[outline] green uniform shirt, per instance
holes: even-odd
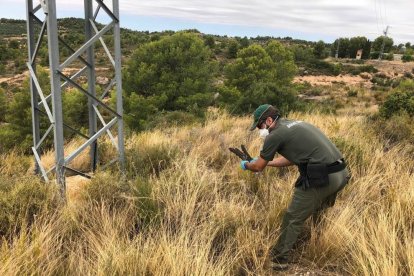
[[[335,145],[316,127],[308,123],[301,121],[290,120],[281,118],[277,122],[276,127],[270,131],[269,135],[266,138],[259,156],[268,161],[272,161],[277,153],[280,154],[296,165],[309,162],[330,164],[342,158],[342,155]]]

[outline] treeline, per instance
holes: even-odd
[[[392,38],[384,36],[377,37],[374,41],[371,41],[365,37],[361,36],[357,37],[347,38],[340,38],[335,40],[331,47],[331,56],[334,57],[338,54],[338,58],[356,58],[358,50],[362,50],[362,55],[361,59],[378,59],[381,51],[384,44],[383,54],[384,52],[383,59],[388,60],[394,60],[394,54],[403,54],[402,60],[406,62],[413,60],[414,48],[410,42],[403,44],[394,45],[394,42]]]

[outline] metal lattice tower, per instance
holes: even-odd
[[[119,161],[122,169],[124,165],[123,109],[122,96],[121,57],[119,10],[119,0],[112,0],[112,9],[101,0],[84,0],[85,26],[85,43],[76,50],[70,46],[70,41],[66,41],[59,35],[56,8],[56,0],[26,0],[27,16],[27,30],[29,61],[27,64],[29,68],[32,111],[33,144],[32,148],[36,162],[36,172],[42,176],[46,182],[50,182],[49,175],[54,173],[61,190],[63,197],[65,193],[65,172],[67,171],[90,178],[86,173],[78,171],[70,167],[70,163],[83,151],[89,149],[90,155],[91,171],[95,171],[97,164],[97,155],[98,139],[106,133],[118,152],[117,158],[105,165],[109,165]],[[62,95],[68,87],[76,88],[88,98],[89,130],[87,135],[64,123],[62,108]],[[113,78],[103,90],[102,95],[98,96],[96,90],[95,43],[101,44],[113,68]],[[36,61],[41,45],[47,32],[50,74],[51,92],[47,97],[42,90],[36,70]],[[42,145],[52,132],[54,140],[55,164],[50,168],[45,168],[41,163],[42,151]],[[64,128],[85,138],[85,142],[73,152],[65,153],[64,148],[65,139],[64,134]],[[63,70],[76,61],[80,61],[83,67],[71,76],[65,74]],[[116,111],[104,102],[112,88],[116,91]],[[97,26],[96,19],[102,10],[111,22],[99,30]],[[104,39],[104,34],[113,36],[113,44],[112,54]],[[71,54],[61,63],[60,48],[65,48]],[[41,116],[46,116],[48,127],[41,131]],[[77,82],[81,76],[85,76],[87,80],[87,89]],[[105,122],[102,110],[109,114],[110,122]],[[117,139],[110,131],[117,125]],[[38,13],[43,16],[44,20],[39,19]],[[40,29],[39,33],[36,37],[35,32]],[[39,2],[36,6],[33,1]]]

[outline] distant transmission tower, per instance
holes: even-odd
[[[379,60],[381,60],[383,56],[385,45],[386,39],[388,34],[389,26],[387,26],[383,33],[384,35],[384,36],[381,47],[380,53],[378,59]]]
[[[34,0],[26,0],[27,18],[27,31],[29,62],[27,63],[30,75],[31,104],[32,104],[33,151],[36,162],[36,173],[41,174],[47,183],[49,180],[49,174],[54,173],[61,190],[62,195],[65,196],[65,175],[66,171],[90,178],[85,172],[78,171],[70,167],[71,162],[84,150],[89,149],[90,154],[91,170],[95,171],[97,164],[97,158],[98,140],[102,135],[107,134],[118,153],[117,158],[106,165],[119,161],[122,169],[124,164],[123,110],[122,95],[121,59],[119,8],[119,0],[112,0],[112,8],[108,7],[103,0],[95,0],[96,9],[92,0],[84,0],[85,28],[85,43],[77,49],[72,49],[70,41],[66,41],[59,35],[57,17],[56,0],[40,0],[38,5],[34,5]],[[62,108],[62,94],[68,86],[76,88],[88,98],[89,130],[87,135],[64,123]],[[96,93],[96,75],[94,46],[100,41],[113,68],[113,78],[105,88],[99,97]],[[47,31],[49,59],[51,90],[50,96],[46,96],[39,83],[36,68],[36,61],[42,41]],[[54,140],[55,163],[51,168],[45,168],[42,164],[42,145],[52,132]],[[83,137],[85,141],[80,147],[69,153],[64,152],[64,128]],[[99,30],[96,23],[97,16],[102,9],[111,22]],[[76,59],[84,66],[73,75],[67,75],[63,70],[71,65]],[[113,87],[116,92],[116,110],[113,109],[104,102]],[[103,34],[113,35],[113,55],[103,39]],[[40,116],[45,116],[48,120],[48,128],[41,134]],[[60,48],[66,48],[70,55],[61,62]],[[77,81],[82,75],[87,77],[87,88],[82,87]],[[110,129],[117,125],[117,141]],[[102,111],[106,112],[109,122],[105,122]],[[40,33],[35,37],[35,31],[40,29]],[[44,16],[44,20],[39,19],[40,14]]]

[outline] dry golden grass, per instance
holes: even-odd
[[[266,275],[271,274],[265,262],[269,249],[277,239],[282,215],[289,202],[297,172],[295,168],[269,169],[258,175],[241,171],[238,166],[238,160],[229,153],[228,147],[246,144],[251,152],[257,155],[262,143],[257,134],[248,132],[250,117],[235,118],[215,110],[210,112],[207,122],[203,125],[148,132],[132,136],[127,142],[128,153],[134,165],[129,168],[136,172],[125,179],[117,175],[116,171],[98,173],[95,178],[82,189],[77,190],[76,203],[63,206],[53,215],[40,215],[27,229],[0,243],[0,275],[38,275]],[[366,119],[348,114],[337,116],[314,114],[292,114],[291,117],[311,122],[323,130],[340,148],[348,161],[353,178],[340,195],[335,206],[326,212],[320,225],[315,227],[309,223],[304,230],[311,233],[310,240],[298,246],[293,256],[302,271],[317,271],[321,274],[342,275],[414,275],[414,184],[412,148],[402,144],[388,148],[379,140]],[[145,175],[139,175],[139,169],[149,164],[157,168]],[[143,158],[132,157],[139,153]]]

